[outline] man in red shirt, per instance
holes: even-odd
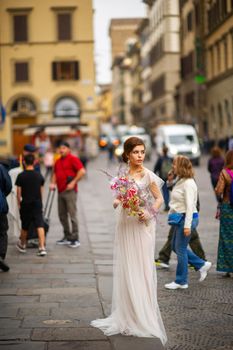
[[[64,236],[61,240],[57,241],[57,244],[67,245],[72,248],[80,247],[79,236],[78,224],[77,215],[77,192],[78,188],[77,184],[80,179],[85,175],[85,170],[80,160],[75,156],[71,154],[70,145],[66,142],[62,142],[59,148],[59,152],[61,157],[55,162],[53,175],[51,180],[50,189],[55,190],[56,185],[58,189],[58,213],[60,221],[63,226]],[[71,222],[71,230],[70,228],[69,217]]]

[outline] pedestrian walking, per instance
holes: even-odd
[[[49,176],[50,181],[51,179],[53,169],[54,161],[54,154],[51,148],[49,148],[45,153],[43,159],[46,170],[44,177],[45,181],[47,180],[48,176]]]
[[[42,194],[44,182],[44,179],[40,173],[34,169],[35,158],[33,154],[29,154],[24,157],[24,160],[26,169],[18,175],[16,180],[18,205],[20,213],[21,223],[22,228],[20,236],[16,246],[19,252],[26,253],[26,246],[29,228],[32,223],[37,230],[39,242],[39,247],[38,256],[45,256],[47,253],[45,247],[45,238],[44,223],[42,211]]]
[[[0,269],[5,272],[9,271],[9,267],[5,260],[8,244],[8,237],[7,233],[8,229],[8,221],[7,216],[8,210],[8,206],[6,198],[11,191],[12,187],[10,176],[9,176],[7,171],[4,166],[0,163]]]
[[[23,153],[20,156],[20,165],[24,170],[26,167],[26,163],[25,165],[24,157],[29,154],[31,154],[33,155],[35,160],[34,161],[34,165],[33,163],[34,169],[35,171],[39,172],[41,171],[40,167],[40,163],[38,158],[37,155],[37,148],[32,144],[25,144],[23,149]]]
[[[210,174],[211,182],[214,192],[217,184],[219,177],[220,174],[224,166],[224,158],[222,155],[222,150],[218,147],[216,146],[211,149],[211,156],[209,160],[208,161],[208,170]],[[217,201],[219,202],[218,196],[217,195],[215,191]]]
[[[215,190],[217,195],[221,197],[220,212],[220,220],[219,239],[218,248],[217,267],[217,271],[224,272],[226,277],[230,277],[230,275],[233,271],[233,150],[229,150],[226,154],[225,161],[225,165],[223,170],[221,171],[217,185]]]
[[[232,134],[229,138],[228,143],[228,150],[233,150],[233,136]]]
[[[53,175],[51,180],[50,189],[54,191],[57,185],[58,191],[58,213],[60,221],[63,227],[63,231],[64,235],[62,239],[58,240],[56,243],[60,245],[67,245],[72,248],[76,248],[80,246],[79,235],[79,231],[77,215],[77,192],[78,188],[77,184],[85,174],[86,172],[79,158],[71,154],[70,144],[64,141],[60,143],[59,152],[61,157],[55,162]],[[71,222],[71,229],[70,227],[69,218]]]
[[[191,237],[191,231],[197,227],[198,223],[197,198],[197,187],[194,177],[193,169],[191,161],[186,156],[177,156],[173,161],[173,170],[178,179],[173,188],[171,194],[171,199],[169,203],[170,208],[168,216],[168,223],[172,226],[174,226],[174,231],[172,245],[173,251],[176,253],[178,262],[177,265],[175,281],[164,285],[166,289],[177,289],[179,288],[184,289],[188,288],[188,264],[192,265],[197,270],[200,272],[200,282],[204,281],[211,266],[211,262],[205,261],[197,256],[197,255],[187,248]]]
[[[156,265],[165,268],[169,268],[169,261],[171,256],[172,250],[172,243],[173,235],[175,231],[175,226],[171,226],[168,235],[167,240],[164,245],[159,252],[158,257],[155,261]],[[191,230],[191,235],[190,239],[189,244],[193,252],[202,259],[206,261],[205,253],[200,240],[199,235],[196,229],[197,228],[195,228]],[[170,191],[171,191],[173,187],[178,180],[178,178],[173,176],[175,175],[174,174],[172,170],[168,173],[168,175],[167,186],[169,190]],[[199,212],[200,202],[199,204],[199,199],[198,197],[197,204],[197,209]]]
[[[169,191],[166,183],[168,176],[168,174],[172,167],[172,160],[168,157],[167,152],[168,154],[168,149],[165,145],[162,150],[163,152],[162,156],[160,155],[154,167],[154,173],[159,175],[164,181],[164,184],[162,188],[163,198],[164,196],[165,211],[168,211],[169,209]]]
[[[172,251],[172,241],[175,230],[175,226],[171,226],[168,233],[167,240],[164,245],[160,250],[158,254],[158,258],[156,259],[155,260],[156,265],[164,268],[168,268],[170,267],[169,263]],[[190,239],[189,244],[193,252],[202,259],[206,261],[205,253],[201,243],[199,235],[197,230],[195,228],[191,230],[191,235]]]
[[[120,200],[116,199],[113,204],[114,208],[119,207],[119,216],[116,230],[115,245],[115,259],[112,301],[112,311],[110,316],[104,319],[95,320],[91,322],[92,326],[99,328],[108,336],[120,333],[124,335],[128,335],[142,337],[158,337],[164,345],[167,339],[166,334],[160,313],[157,301],[157,291],[156,272],[154,264],[154,254],[156,223],[154,219],[148,220],[148,214],[146,210],[140,216],[128,216],[127,211]],[[127,179],[134,180],[141,191],[148,189],[153,197],[153,204],[154,210],[158,210],[163,202],[162,195],[160,191],[163,181],[152,172],[143,166],[143,162],[145,158],[145,146],[142,140],[137,137],[131,137],[124,142],[123,161],[129,164],[127,175]]]
[[[11,179],[12,185],[12,189],[10,193],[7,198],[8,205],[9,209],[8,216],[9,230],[12,236],[17,237],[18,237],[19,233],[21,230],[21,223],[18,205],[17,196],[17,187],[15,184],[17,176],[24,170],[19,166],[16,167],[11,169],[10,169],[8,173]]]

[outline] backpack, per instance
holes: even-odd
[[[171,169],[172,167],[172,163],[171,159],[167,158],[164,158],[162,161],[160,173],[160,177],[164,180],[168,179],[167,178],[168,173]]]
[[[8,204],[6,198],[6,197],[10,192],[12,188],[11,180],[7,172],[1,164],[0,165],[0,214],[7,214],[8,212]]]
[[[230,191],[229,195],[230,205],[233,206],[233,171],[229,169],[225,168],[227,169],[225,169],[228,174],[231,178],[232,182],[231,180]]]

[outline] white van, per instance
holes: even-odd
[[[195,165],[199,165],[201,152],[200,151],[200,147],[196,131],[193,126],[184,124],[176,124],[172,125],[162,125],[157,127],[155,141],[158,154],[162,154],[162,150],[164,145],[166,145],[168,149],[168,157],[173,158],[177,155],[184,155],[188,157]]]

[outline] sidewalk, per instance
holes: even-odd
[[[0,348],[10,350],[67,350],[72,349],[87,350],[122,350],[130,348],[149,350],[153,348],[157,350],[163,349],[158,339],[147,339],[139,338],[116,336],[108,338],[99,330],[90,326],[90,321],[104,316],[109,312],[111,299],[112,261],[112,242],[115,222],[113,214],[111,193],[108,191],[106,178],[100,172],[93,170],[103,163],[100,158],[100,165],[98,161],[90,164],[87,178],[80,183],[79,210],[81,247],[75,249],[55,244],[56,240],[62,238],[62,231],[57,215],[56,197],[53,208],[50,229],[47,240],[48,255],[44,257],[36,257],[37,249],[28,249],[26,254],[19,253],[15,247],[16,238],[9,233],[9,244],[7,258],[10,268],[10,273],[0,273]]]
[[[90,164],[88,168],[88,177],[80,183],[79,204],[80,233],[81,247],[75,249],[56,245],[55,241],[62,237],[62,230],[58,220],[56,203],[53,208],[51,226],[47,241],[48,257],[36,257],[36,249],[28,249],[26,256],[18,253],[15,248],[15,238],[10,237],[10,242],[7,259],[11,268],[9,273],[0,273],[0,348],[10,350],[115,350],[122,350],[134,348],[134,350],[162,350],[161,341],[151,338],[140,338],[116,336],[107,338],[97,329],[90,327],[90,321],[109,314],[111,303],[112,275],[112,253],[115,222],[111,193],[108,189],[107,178],[97,170],[108,168],[104,154]],[[214,266],[203,284],[198,283],[199,274],[190,270],[190,288],[186,290],[170,291],[164,289],[164,283],[174,280],[176,261],[173,254],[169,270],[158,269],[158,300],[169,339],[168,350],[214,350],[233,349],[233,299],[232,295],[233,279],[224,279],[216,273]],[[218,232],[218,222],[214,220],[215,205],[208,178],[201,167],[197,172],[197,180],[200,191],[202,216],[199,228],[201,239],[209,259],[215,264]],[[157,233],[156,248],[157,252],[166,239],[168,228],[166,224],[166,214],[161,213]],[[115,172],[113,167],[110,171]]]

